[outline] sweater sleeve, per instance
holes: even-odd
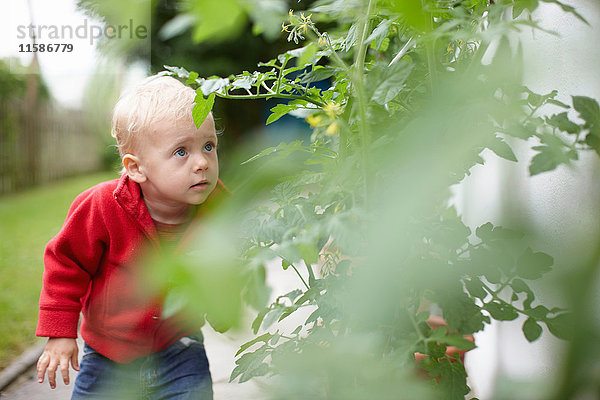
[[[48,243],[44,255],[44,266],[43,283],[40,298],[40,306],[39,317],[36,335],[44,337],[55,337],[76,338],[80,312],[82,307],[82,301],[88,290],[91,279],[97,271],[98,267],[105,252],[108,234],[103,220],[101,203],[93,187],[78,196],[72,204],[64,224],[59,233]]]

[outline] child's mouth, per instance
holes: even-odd
[[[201,182],[200,182],[191,186],[191,188],[202,188],[208,185],[208,181],[203,181]]]

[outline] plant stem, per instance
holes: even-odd
[[[281,82],[283,78],[285,68],[287,63],[287,59],[285,59],[282,63],[281,67],[279,69],[279,73],[277,78],[275,91],[278,95],[280,93],[281,87]]]
[[[306,96],[295,95],[278,93],[259,94],[245,95],[238,95],[224,94],[216,92],[218,97],[228,99],[268,99],[273,97],[285,99],[291,99],[304,100],[310,103],[314,104],[319,107],[325,106],[325,104],[319,101]]]
[[[338,148],[339,156],[342,161],[346,159],[348,155],[349,143],[349,137],[351,133],[351,128],[349,122],[351,118],[352,111],[354,99],[350,96],[346,105],[344,112],[340,119],[339,141]]]
[[[291,266],[295,271],[307,289],[310,289],[310,287],[301,275],[298,270],[295,266],[296,265],[291,264]]]
[[[358,102],[359,122],[359,129],[361,141],[361,149],[360,149],[362,164],[361,169],[363,177],[363,182],[365,208],[369,208],[370,201],[369,199],[371,191],[370,189],[371,183],[369,178],[370,164],[369,150],[370,144],[370,128],[367,119],[367,102],[364,84],[364,73],[366,52],[367,48],[366,39],[368,34],[370,22],[370,17],[374,4],[377,0],[369,0],[365,14],[361,19],[358,49],[356,56],[352,78],[356,93],[356,97]]]
[[[364,68],[364,64],[366,53],[367,46],[366,41],[369,29],[370,21],[370,16],[373,7],[376,0],[369,0],[366,12],[363,19],[361,19],[360,32],[359,37],[358,50],[355,63],[356,67],[355,71],[362,79]]]
[[[410,312],[408,312],[409,317],[414,328],[419,338],[419,341],[424,341],[427,339],[426,338],[422,333],[413,314]]]
[[[271,88],[268,87],[264,81],[262,82],[261,83],[261,87],[264,87],[267,91],[270,94],[274,94],[276,93],[272,91]]]
[[[327,34],[326,41],[327,47],[329,48],[333,61],[348,74],[350,73],[350,69],[337,53],[330,41],[329,37]]]
[[[315,25],[309,25],[311,30],[307,32],[307,36],[313,43],[316,42],[320,45],[321,39],[330,52],[330,56],[334,63],[349,75],[350,69],[348,65],[340,58],[332,44],[328,34],[319,32]]]
[[[503,283],[501,287],[497,290],[492,289],[484,283],[482,281],[482,284],[485,290],[491,295],[492,295],[492,301],[495,300],[501,303],[511,307],[516,311],[520,313],[529,317],[531,317],[532,313],[524,309],[520,309],[509,303],[499,297],[498,296],[499,291],[508,285],[508,282]]]
[[[494,294],[498,295],[503,289],[507,287],[510,283],[516,276],[516,274],[513,274],[509,277],[508,277],[506,281],[500,284],[500,285],[494,292]]]
[[[308,263],[306,263],[307,269],[309,276],[309,282],[313,282],[316,280],[315,277],[314,272],[312,268],[312,265]]]

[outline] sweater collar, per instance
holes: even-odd
[[[155,226],[143,198],[140,185],[133,181],[124,173],[119,180],[116,188],[113,193],[113,196],[117,202],[127,213],[149,239],[154,244],[158,244],[158,238]]]
[[[119,178],[117,186],[113,193],[113,196],[117,202],[128,214],[154,245],[159,245],[158,235],[153,221],[144,200],[140,185],[132,180],[125,173]],[[221,201],[232,195],[219,178],[215,188],[203,204],[197,207],[194,219],[196,220],[202,215],[214,207],[216,203]],[[190,236],[193,230],[188,229],[185,235],[186,240]]]

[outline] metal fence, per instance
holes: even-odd
[[[64,109],[50,103],[41,104],[36,111],[28,110],[23,101],[0,102],[0,195],[72,175],[98,170],[101,166],[101,144],[91,129],[87,128],[85,117],[81,111]]]

